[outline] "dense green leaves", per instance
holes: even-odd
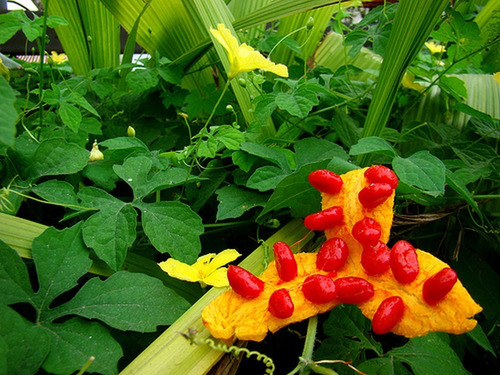
[[[3,76],[0,76],[0,112],[3,114],[0,118],[0,146],[12,146],[14,142],[14,137],[16,132],[15,123],[17,116],[17,112],[14,106],[15,97],[13,91]]]

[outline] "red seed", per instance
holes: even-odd
[[[321,247],[317,255],[316,265],[318,269],[323,270],[329,272],[338,270],[343,267],[348,257],[349,251],[347,244],[340,238],[335,237],[327,240]]]
[[[304,226],[310,230],[320,231],[333,228],[337,225],[342,224],[344,217],[342,208],[338,206],[334,206],[319,212],[311,214],[307,216],[304,220]]]
[[[370,185],[364,188],[359,192],[358,197],[359,201],[364,207],[369,209],[374,208],[378,206],[384,202],[392,195],[393,189],[389,184],[383,183],[371,183]]]
[[[274,316],[281,319],[285,319],[289,317],[293,314],[294,309],[294,305],[288,290],[286,289],[278,289],[272,293],[269,300],[268,311]]]
[[[395,190],[398,185],[398,178],[394,172],[391,169],[381,165],[374,165],[367,169],[364,173],[365,177],[369,183],[386,183],[390,185]]]
[[[375,220],[373,218],[365,217],[354,225],[352,229],[352,233],[353,237],[357,240],[364,246],[371,246],[376,245],[380,238],[382,229],[379,223]]]
[[[419,268],[418,257],[415,249],[409,242],[402,240],[394,244],[391,251],[391,257],[390,262],[392,271],[397,281],[404,284],[410,283],[415,280],[419,272]]]
[[[330,278],[324,275],[313,275],[306,278],[302,286],[302,291],[306,299],[314,303],[318,304],[327,303],[331,301],[335,298],[336,292],[335,282]]]
[[[235,292],[245,298],[251,299],[255,298],[263,291],[264,287],[264,282],[252,274],[248,271],[238,266],[230,265],[228,268],[227,274],[229,283]]]
[[[297,276],[297,263],[294,256],[293,252],[287,244],[283,242],[276,242],[273,246],[273,250],[276,263],[277,271],[280,278],[285,281],[289,281],[293,279]]]
[[[458,278],[456,272],[450,268],[444,268],[436,274],[424,282],[423,289],[423,297],[424,301],[430,305],[435,305],[444,299],[451,290],[457,281]]]
[[[389,270],[390,266],[390,250],[385,244],[380,241],[374,246],[364,247],[361,258],[361,263],[367,273],[371,275],[378,275],[384,273]]]
[[[374,293],[374,289],[372,284],[366,280],[359,277],[346,277],[335,280],[335,284],[337,292],[337,297],[338,301],[342,303],[353,304],[359,304],[367,301],[373,297]]]
[[[374,315],[372,322],[372,330],[377,334],[385,334],[392,330],[401,320],[404,314],[405,309],[405,305],[401,297],[397,296],[392,296],[382,301]]]
[[[334,173],[328,170],[321,169],[311,172],[308,177],[309,183],[315,188],[321,192],[334,195],[340,192],[343,184],[341,177]]]

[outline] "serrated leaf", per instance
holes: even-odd
[[[169,65],[167,66],[163,66],[159,68],[158,69],[158,73],[162,79],[163,79],[167,82],[177,85],[181,85],[181,79],[183,74],[183,70],[179,66]]]
[[[68,102],[74,103],[82,107],[88,111],[89,112],[98,117],[100,117],[98,112],[96,110],[87,100],[84,96],[74,91],[67,98]]]
[[[115,206],[117,211],[125,203],[116,198],[105,191],[101,189],[93,187],[82,187],[78,193],[78,197],[81,201],[82,205],[89,208],[95,208],[102,209],[109,208],[109,206]]]
[[[94,277],[86,283],[71,300],[58,308],[58,315],[78,315],[90,319],[98,319],[110,326],[124,331],[128,330],[142,332],[154,332],[159,325],[170,325],[190,306],[185,300],[166,288],[160,280],[143,274],[121,271],[114,274],[104,281]]]
[[[13,146],[16,132],[16,128],[15,125],[17,117],[17,112],[14,106],[15,98],[14,92],[7,81],[0,74],[0,113],[3,113],[0,117],[0,146]]]
[[[398,154],[391,145],[386,141],[382,138],[374,136],[359,139],[358,143],[352,146],[349,152],[350,155],[358,155],[370,153],[380,154],[385,155],[390,157],[394,157]]]
[[[215,136],[218,141],[224,144],[225,147],[230,150],[237,150],[240,148],[240,144],[246,139],[243,133],[237,129],[236,129],[231,126],[220,126],[216,131]]]
[[[73,186],[67,182],[58,180],[49,180],[36,185],[32,188],[32,192],[49,202],[57,203],[59,204],[76,205],[78,204],[78,200],[74,190]]]
[[[201,245],[199,237],[203,232],[204,228],[200,217],[186,205],[180,202],[158,202],[149,204],[141,203],[136,205],[142,210],[142,222],[145,233],[155,248],[162,253],[166,252],[176,259],[189,264],[193,263],[196,259],[201,250]]]
[[[156,73],[149,69],[137,69],[132,71],[127,74],[126,79],[130,89],[135,93],[139,94],[149,89],[155,87],[159,83],[159,79]]]
[[[80,370],[92,355],[95,359],[87,370],[92,373],[98,373],[108,375],[113,375],[118,373],[117,364],[123,353],[119,344],[115,341],[106,328],[96,322],[89,322],[79,318],[73,318],[61,324],[50,324],[44,325],[45,329],[51,334],[50,352],[43,364],[43,369],[49,373],[56,374],[69,374]]]
[[[137,212],[132,206],[122,203],[122,207],[114,206],[110,206],[105,208],[89,217],[85,222],[82,229],[84,243],[93,249],[98,257],[108,264],[113,270],[117,271],[122,266],[126,256],[128,248],[132,245],[136,238],[137,216]]]
[[[444,191],[446,176],[445,177],[446,169],[444,163],[439,159],[431,154],[427,151],[420,151],[407,158],[403,158],[398,156],[393,159],[392,166],[401,181],[411,186],[414,186],[422,190],[427,194],[435,197],[444,195]]]
[[[34,298],[35,303],[41,307],[48,306],[53,299],[62,293],[76,286],[78,279],[88,271],[92,263],[89,257],[89,253],[82,240],[81,227],[81,222],[72,227],[59,231],[53,228],[49,228],[43,232],[40,236],[34,239],[32,247],[32,254],[38,276],[39,288]]]
[[[308,175],[313,171],[319,169],[323,169],[327,166],[329,159],[324,161],[303,165],[294,172],[286,177],[277,185],[275,190],[264,207],[259,217],[261,217],[268,212],[286,207],[290,208],[293,216],[298,217],[304,217],[313,212],[320,211],[321,207],[320,202],[320,193],[310,185],[308,181]]]
[[[349,50],[349,57],[354,58],[359,52],[368,39],[369,35],[367,31],[361,29],[357,29],[347,34],[344,40],[344,44],[347,46],[352,46]]]
[[[8,305],[23,302],[29,302],[33,293],[26,267],[25,265],[17,253],[2,241],[0,241],[0,259],[2,260],[0,263],[0,294],[2,302]]]
[[[357,369],[367,374],[388,375],[414,375],[405,366],[398,361],[396,361],[391,357],[383,357],[371,359],[362,363],[361,365],[357,366]]]
[[[185,169],[177,168],[170,168],[166,170],[160,170],[152,171],[153,164],[153,160],[146,156],[139,156],[127,158],[122,165],[114,165],[113,169],[117,175],[129,185],[134,190],[134,199],[139,199],[144,197],[156,190],[173,187],[185,183],[189,173]]]
[[[5,374],[28,375],[35,374],[48,354],[50,345],[50,337],[44,328],[35,325],[27,321],[16,312],[4,304],[0,304],[0,314],[1,318],[0,331],[0,337],[6,345],[4,353],[0,351],[0,355],[5,354],[6,362],[6,370]]]
[[[261,191],[261,192],[270,190],[275,188],[280,181],[288,175],[280,168],[273,166],[263,166],[265,167],[258,168],[250,177],[247,182],[247,187]]]
[[[196,154],[198,157],[205,158],[214,158],[216,154],[217,150],[217,140],[212,137],[209,138],[199,143],[197,150],[196,148]]]
[[[294,144],[295,156],[296,162],[298,167],[306,164],[324,160],[326,159],[335,157],[347,160],[348,156],[344,149],[339,145],[324,139],[309,137],[311,138],[305,138],[300,140]]]
[[[288,111],[292,115],[300,118],[304,118],[307,116],[314,106],[318,104],[319,102],[317,95],[314,91],[308,89],[305,85],[300,85],[297,89],[290,92],[279,92],[276,96],[276,103],[280,109]]]
[[[257,118],[261,123],[265,123],[277,107],[276,100],[276,96],[273,94],[266,94],[259,96],[255,99],[253,103],[255,106],[255,114]]]
[[[61,138],[53,138],[53,139],[42,141],[38,146],[33,156],[31,164],[27,172],[28,176],[34,179],[42,176],[55,175],[61,175],[72,174],[81,171],[88,163],[90,152],[74,143],[70,143]]]
[[[455,76],[448,76],[444,75],[439,78],[438,84],[441,89],[453,97],[458,101],[460,101],[467,98],[467,89],[463,80]]]
[[[412,338],[405,346],[391,350],[386,354],[396,359],[409,365],[415,375],[433,375],[452,374],[456,375],[463,374],[469,374],[463,366],[460,359],[450,346],[441,340],[434,332],[422,337]]]
[[[60,116],[63,123],[71,129],[74,133],[78,133],[79,128],[82,118],[80,110],[76,107],[66,102],[61,102],[58,112]]]
[[[267,196],[257,192],[240,188],[234,185],[227,186],[216,191],[217,197],[219,204],[216,216],[217,220],[223,220],[231,218],[238,218],[246,212],[255,207],[264,206],[267,200]]]
[[[290,172],[290,168],[289,163],[287,157],[284,152],[277,148],[269,147],[261,144],[255,143],[245,142],[241,144],[241,150],[242,150],[252,155],[259,157],[272,163],[278,166],[286,172]]]

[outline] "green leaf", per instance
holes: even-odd
[[[374,136],[359,139],[358,143],[352,146],[349,152],[350,155],[359,155],[368,153],[372,153],[385,155],[390,157],[394,157],[398,154],[391,145],[386,141],[382,138]]]
[[[437,334],[432,333],[422,337],[412,338],[405,346],[391,350],[387,354],[400,361],[409,365],[413,371],[415,375],[433,375],[452,374],[456,375],[463,374],[469,374],[463,366],[460,359],[450,346],[445,343]]]
[[[288,111],[292,115],[301,118],[305,118],[309,113],[315,105],[319,104],[319,101],[317,95],[314,91],[308,89],[306,85],[300,85],[298,88],[290,92],[279,92],[276,96],[276,103],[280,109]]]
[[[87,165],[90,154],[90,152],[74,143],[70,143],[61,138],[54,138],[48,140],[42,141],[37,148],[32,159],[32,162],[27,172],[29,177],[34,179],[42,176],[55,175],[61,175],[72,174],[81,171]]]
[[[268,212],[277,210],[286,207],[290,208],[294,217],[303,217],[313,212],[321,210],[320,199],[320,193],[310,185],[308,181],[308,175],[313,171],[319,169],[324,169],[327,165],[329,160],[325,160],[319,162],[303,165],[294,172],[286,177],[279,183],[259,216],[259,218]]]
[[[82,118],[80,110],[76,107],[66,102],[61,102],[58,112],[60,116],[63,123],[70,128],[73,132],[78,133],[79,128]]]
[[[250,177],[247,182],[246,186],[253,189],[256,189],[262,192],[270,190],[275,188],[280,181],[288,175],[280,168],[273,166],[263,166],[265,167],[258,168]]]
[[[350,32],[345,36],[344,42],[346,46],[351,46],[349,51],[349,55],[352,59],[356,56],[367,41],[369,37],[369,33],[365,30],[359,29]]]
[[[84,96],[80,94],[75,91],[74,91],[68,96],[67,101],[78,105],[82,107],[88,111],[89,112],[98,117],[100,117],[98,112],[96,110],[87,100]]]
[[[200,217],[186,205],[180,202],[159,202],[150,204],[142,203],[136,205],[142,210],[142,222],[145,233],[153,245],[159,252],[163,253],[167,252],[173,257],[183,262],[192,263],[196,260],[201,250],[201,245],[199,237],[203,232],[204,228]]]
[[[391,357],[381,357],[368,360],[357,366],[357,369],[362,372],[367,374],[388,375],[413,375],[413,373],[406,368],[401,362],[395,360]]]
[[[105,208],[89,217],[85,222],[82,229],[85,244],[93,249],[98,257],[108,264],[113,270],[117,271],[122,266],[126,256],[128,248],[132,245],[136,238],[137,214],[136,210],[128,204],[122,203],[121,206],[110,206]]]
[[[344,149],[339,145],[324,139],[309,137],[311,138],[305,138],[300,140],[294,144],[295,156],[297,167],[307,164],[327,159],[336,157],[347,160],[348,156]]]
[[[0,295],[3,303],[8,305],[23,302],[30,302],[33,293],[26,267],[24,263],[16,252],[2,241],[0,241],[0,259],[3,259],[0,263]]]
[[[135,137],[131,138],[132,137],[116,137],[100,142],[100,146],[106,147],[110,150],[140,149],[148,152],[148,147],[139,139]]]
[[[240,131],[231,126],[227,125],[218,127],[216,131],[214,136],[219,142],[223,143],[226,148],[230,150],[239,150],[241,144],[245,139],[244,134]]]
[[[168,65],[158,68],[158,72],[159,76],[167,82],[177,85],[181,85],[181,81],[183,73],[183,71],[181,67],[172,65]]]
[[[188,172],[180,168],[169,168],[166,170],[156,170],[153,166],[153,161],[150,157],[144,156],[127,158],[122,165],[114,165],[113,168],[116,174],[132,188],[134,192],[134,199],[140,199],[157,190],[174,187],[184,183],[188,177]],[[156,171],[152,172],[152,167]]]
[[[104,281],[96,277],[87,282],[70,301],[58,308],[57,315],[78,315],[90,319],[98,319],[110,326],[125,331],[152,332],[156,330],[158,325],[170,325],[190,306],[185,300],[166,288],[160,280],[140,273],[131,273],[123,271],[119,271]]]
[[[82,205],[90,208],[94,208],[105,209],[110,207],[108,206],[114,206],[117,212],[125,203],[109,194],[105,191],[98,188],[92,187],[83,187],[78,191],[78,196],[82,203]]]
[[[40,236],[34,239],[32,247],[32,255],[36,267],[38,278],[39,288],[34,298],[37,305],[41,308],[49,305],[54,298],[77,285],[78,279],[88,271],[92,263],[89,257],[89,253],[82,240],[81,227],[81,222],[72,227],[59,231],[53,228],[49,228],[43,232]]]
[[[420,151],[407,158],[403,158],[398,156],[393,159],[392,166],[401,181],[411,186],[414,186],[421,189],[427,194],[435,197],[444,195],[445,182],[446,178],[446,169],[444,163],[439,159],[431,154],[427,151]]]
[[[241,144],[241,150],[242,150],[252,155],[257,156],[274,164],[278,166],[282,169],[287,172],[291,172],[287,156],[279,148],[275,148],[269,147],[261,144],[255,143],[245,142]]]
[[[42,183],[36,185],[32,188],[32,192],[33,192],[45,200],[51,202],[66,205],[78,205],[78,200],[74,190],[73,186],[67,182],[63,181],[55,180],[49,180]]]
[[[21,25],[18,21],[14,20],[10,20],[12,21],[1,22],[0,33],[0,44],[3,44],[9,40],[21,29]]]
[[[4,353],[0,352],[0,356],[5,354],[7,371],[4,374],[28,375],[35,374],[48,354],[50,345],[50,337],[44,328],[33,324],[27,321],[16,312],[4,304],[0,304],[0,314],[1,318],[0,331],[0,337],[6,345]]]
[[[52,340],[50,347],[50,352],[43,364],[43,369],[49,373],[56,374],[69,374],[80,370],[91,356],[96,358],[87,370],[92,373],[98,373],[106,375],[113,375],[118,373],[117,365],[118,360],[122,357],[123,353],[119,344],[115,341],[106,328],[96,322],[89,322],[79,318],[74,318],[60,324],[49,324],[44,327],[51,335]]]
[[[264,94],[257,97],[253,102],[255,106],[255,113],[258,120],[262,123],[266,123],[267,120],[271,115],[277,107],[276,100],[276,96],[273,94]]]
[[[466,186],[462,183],[460,179],[456,177],[454,173],[447,169],[446,170],[446,183],[466,201],[482,219],[483,217],[482,213],[479,208],[479,207],[472,194]]]
[[[196,154],[198,157],[205,158],[214,158],[216,154],[217,150],[217,140],[212,137],[207,138],[209,139],[204,140],[199,144],[197,149],[196,150]]]
[[[216,191],[217,197],[219,204],[216,216],[217,220],[223,220],[231,218],[238,218],[246,212],[255,207],[264,206],[267,200],[267,196],[257,192],[240,188],[234,185],[230,185]]]
[[[455,76],[448,76],[444,75],[440,77],[438,82],[438,86],[444,91],[455,98],[458,102],[466,98],[467,98],[467,89],[463,80]]]
[[[496,356],[495,350],[493,348],[487,336],[480,325],[479,324],[471,331],[467,332],[467,335],[476,343],[482,348],[486,350],[492,354]]]
[[[148,69],[137,69],[127,73],[126,80],[131,90],[135,93],[139,94],[149,89],[155,87],[159,83],[159,79],[156,72],[152,70]]]
[[[14,92],[7,81],[0,74],[0,113],[2,114],[0,117],[0,146],[6,146],[11,147],[14,143],[14,138],[16,133],[16,129],[15,125],[17,117],[17,112],[14,106],[15,98]]]

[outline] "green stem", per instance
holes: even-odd
[[[43,23],[41,40],[39,44],[40,64],[40,80],[39,85],[40,107],[39,115],[40,121],[40,126],[43,126],[43,94],[44,72],[44,65],[45,49],[46,35],[47,23],[47,19],[49,4],[49,0],[46,0],[44,7],[45,8],[43,18]]]
[[[318,324],[318,315],[316,315],[310,318],[309,317],[307,332],[303,350],[302,354],[302,358],[308,362],[312,359]],[[299,373],[301,375],[306,375],[310,373],[310,369],[311,368],[307,367],[302,369]]]
[[[92,210],[97,211],[97,209],[93,208],[84,207],[76,205],[69,204],[65,204],[47,201],[46,201],[20,193],[14,190],[8,190],[9,193],[13,193],[18,195],[24,198],[30,199],[38,202],[41,203],[58,206],[74,209],[92,211]]]

